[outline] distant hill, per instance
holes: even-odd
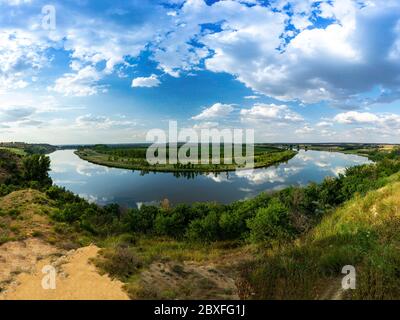
[[[1,142],[0,144],[0,148],[9,148],[14,149],[21,150],[28,154],[48,154],[53,152],[57,150],[58,148],[49,144],[30,144],[22,142]]]

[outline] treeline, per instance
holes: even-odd
[[[385,185],[386,178],[400,170],[400,162],[398,158],[398,151],[393,151],[374,164],[358,166],[347,169],[345,173],[336,178],[326,178],[322,184],[311,183],[306,187],[291,187],[275,193],[264,193],[253,199],[235,202],[229,205],[225,205],[214,203],[196,203],[192,205],[181,204],[173,208],[150,206],[143,206],[139,209],[123,209],[116,205],[109,205],[101,208],[94,204],[90,204],[84,200],[63,189],[54,186],[48,189],[47,195],[58,203],[59,210],[51,216],[57,221],[72,225],[78,229],[97,236],[107,236],[130,233],[172,237],[176,239],[208,243],[221,240],[236,240],[267,244],[290,240],[302,234],[318,223],[323,215],[351,198],[357,193],[362,194]]]

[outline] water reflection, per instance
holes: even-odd
[[[269,190],[278,190],[291,185],[305,185],[312,181],[319,182],[327,176],[334,176],[344,172],[347,167],[370,162],[365,158],[353,155],[315,151],[300,151],[298,155],[286,163],[264,169],[204,174],[196,173],[159,173],[109,168],[89,163],[80,159],[70,150],[57,151],[50,155],[52,163],[51,177],[57,185],[63,186],[89,200],[101,204],[116,202],[125,206],[136,206],[146,203],[156,203],[166,198],[173,204],[180,203],[190,203],[198,201],[214,201],[226,203],[255,196],[261,192]]]

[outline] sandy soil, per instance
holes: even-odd
[[[66,254],[58,258],[48,257],[38,262],[35,258],[29,259],[29,263],[23,264],[25,271],[16,276],[13,282],[9,284],[6,288],[0,295],[0,299],[11,300],[27,299],[32,300],[125,300],[129,298],[122,288],[123,284],[118,281],[112,280],[106,275],[100,275],[97,271],[95,267],[90,261],[98,255],[99,248],[93,245],[70,251]],[[56,279],[56,289],[42,289],[42,280],[46,275],[41,272],[43,267],[47,265],[54,266],[57,272]],[[20,246],[14,243],[14,256],[10,255],[5,258],[4,265],[12,258],[14,262],[9,264],[15,264],[15,254],[23,254],[20,250]],[[46,248],[48,254],[52,253],[52,249]],[[2,253],[0,246],[0,258]]]
[[[0,246],[0,287],[5,287],[8,283],[12,282],[16,275],[22,272],[34,272],[35,266],[40,262],[38,261],[60,253],[60,250],[38,239],[33,238],[23,241],[19,241],[9,242]]]

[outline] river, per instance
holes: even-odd
[[[326,176],[336,176],[345,170],[345,168],[371,162],[366,158],[355,155],[329,152],[301,150],[297,155],[286,163],[282,163],[276,166],[250,171],[239,171],[226,173],[199,175],[190,178],[186,177],[177,177],[172,173],[153,173],[143,174],[139,171],[111,168],[89,163],[76,156],[73,150],[61,150],[50,154],[51,162],[51,177],[55,183],[91,201],[102,205],[110,203],[117,203],[123,206],[134,207],[143,204],[159,203],[162,199],[168,199],[171,204],[190,203],[201,201],[215,201],[223,203],[229,203],[234,201],[253,197],[264,191],[277,190],[293,185],[305,185],[311,182],[321,182]]]

